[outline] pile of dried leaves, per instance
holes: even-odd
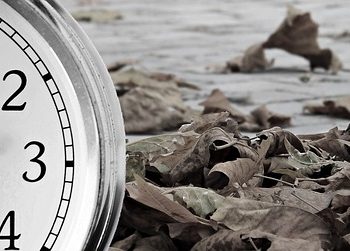
[[[251,139],[241,135],[234,120],[226,112],[208,115],[193,123],[182,127],[175,133],[157,136],[131,143],[127,147],[127,177],[126,194],[119,226],[110,251],[123,250],[221,250],[350,250],[350,189],[350,129],[342,130],[335,128],[326,133],[321,134],[297,136],[278,127],[263,131]]]
[[[318,35],[318,25],[312,19],[310,13],[302,11],[291,6],[288,6],[287,15],[281,24],[274,33],[271,34],[266,41],[248,47],[242,56],[237,57],[227,62],[225,67],[219,71],[224,72],[250,72],[258,70],[265,70],[273,66],[274,60],[268,60],[265,55],[265,49],[280,49],[292,54],[302,57],[309,61],[311,70],[318,68],[322,68],[330,71],[333,73],[337,73],[342,67],[342,63],[331,49],[321,49],[317,41]]]

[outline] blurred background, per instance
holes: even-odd
[[[264,104],[270,111],[292,117],[288,130],[300,134],[324,132],[335,126],[345,130],[349,122],[347,115],[340,118],[324,115],[311,115],[303,113],[303,106],[309,102],[320,102],[350,95],[350,31],[350,1],[343,0],[323,1],[301,1],[261,0],[247,1],[222,0],[67,0],[58,0],[75,16],[90,37],[108,66],[123,61],[144,72],[159,72],[173,74],[189,83],[199,87],[199,91],[192,88],[181,89],[181,97],[187,106],[199,111],[204,109],[198,104],[204,101],[214,89],[220,89],[236,109],[246,114]],[[216,69],[236,56],[242,55],[250,45],[265,41],[280,25],[286,16],[287,4],[291,4],[297,8],[311,13],[313,19],[319,26],[318,42],[321,48],[330,48],[342,61],[343,69],[336,74],[332,74],[322,69],[310,72],[308,60],[277,49],[266,50],[266,59],[274,59],[274,66],[266,70],[250,73],[222,73]],[[104,11],[99,17],[92,13],[97,10]]]

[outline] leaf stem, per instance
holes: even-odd
[[[258,174],[255,174],[254,177],[263,178],[264,178],[272,180],[283,183],[284,184],[290,186],[294,188],[295,187],[294,184],[290,183],[289,182],[278,179],[271,177]]]
[[[215,151],[222,150],[228,148],[232,146],[236,143],[238,142],[236,140],[232,140],[232,141],[224,145],[219,146],[215,145],[215,143],[212,144],[214,148]]]
[[[256,251],[260,251],[259,250],[255,244],[251,237],[249,237],[249,241],[253,247]]]

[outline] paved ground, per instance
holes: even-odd
[[[94,7],[116,9],[124,16],[123,20],[105,24],[82,23],[83,27],[92,39],[107,64],[117,60],[128,59],[137,60],[142,67],[151,71],[161,71],[175,73],[180,77],[197,84],[203,89],[199,92],[185,93],[186,102],[196,107],[214,88],[220,88],[231,98],[248,97],[251,103],[243,105],[234,104],[243,111],[249,111],[261,104],[267,104],[270,109],[276,112],[292,115],[293,126],[289,129],[296,133],[314,133],[327,130],[333,126],[346,127],[349,121],[318,116],[302,116],[302,107],[304,102],[350,94],[350,72],[341,72],[335,76],[320,71],[312,75],[310,83],[302,83],[299,79],[308,68],[306,61],[302,59],[277,50],[270,51],[267,58],[275,58],[275,67],[280,69],[257,74],[234,74],[224,75],[207,73],[206,66],[214,64],[220,64],[233,57],[240,54],[251,44],[265,40],[269,34],[275,30],[285,16],[287,2],[292,3],[297,7],[311,12],[314,20],[320,24],[320,45],[334,50],[344,63],[345,68],[350,68],[350,36],[341,40],[333,37],[345,31],[350,31],[350,1],[345,0],[321,1],[307,1],[255,0],[251,1],[213,0],[106,0]],[[60,0],[71,11],[81,8],[74,0]]]

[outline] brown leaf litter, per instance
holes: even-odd
[[[119,225],[110,251],[119,250],[266,250],[350,250],[349,238],[350,234],[350,168],[348,146],[350,139],[349,130],[339,130],[335,128],[326,133],[310,135],[295,135],[290,132],[277,127],[263,131],[251,139],[242,135],[236,124],[232,123],[228,112],[204,115],[200,119],[172,134],[160,135],[134,142],[127,146],[127,153],[140,161],[134,160],[127,165],[128,172],[134,176],[127,184],[124,203]],[[333,142],[328,146],[326,141]]]
[[[248,115],[244,114],[232,106],[232,105],[228,99],[220,89],[214,89],[207,99],[199,104],[205,107],[204,108],[203,114],[217,113],[227,111],[233,120],[237,121],[239,129],[242,131],[256,132],[277,126],[285,127],[291,125],[291,117],[285,115],[279,114],[269,111],[265,105],[263,105],[255,109]]]

